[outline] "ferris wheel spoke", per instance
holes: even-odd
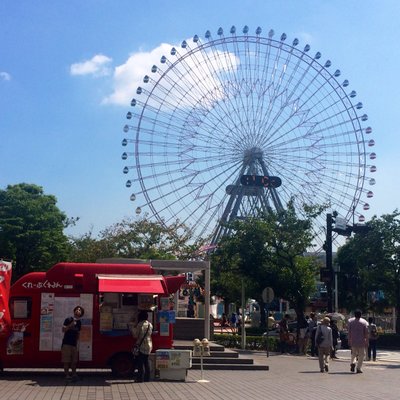
[[[228,98],[234,99],[231,104],[227,106],[224,101],[221,102],[222,110],[225,116],[229,116],[230,118],[235,120],[240,124],[242,120],[240,111],[241,105],[236,101],[237,96],[231,96]],[[211,46],[212,59],[210,56],[208,49],[203,50],[205,62],[205,66],[207,67],[208,73],[220,75],[215,69],[215,64],[212,60],[216,59],[218,66],[218,70],[223,70],[223,63],[219,62],[220,57],[217,55],[220,53],[215,53]],[[235,77],[235,67],[232,62],[232,57],[226,57],[230,53],[225,41],[223,41],[223,46],[224,51],[225,63],[228,67],[226,71],[228,75]],[[220,84],[223,90],[225,99],[230,95],[230,87],[226,85],[226,80],[223,80],[221,76],[220,80]],[[233,109],[233,113],[229,110],[229,106]],[[229,61],[228,63],[226,60],[227,58]],[[229,83],[232,80],[228,80]]]
[[[258,96],[257,108],[258,114],[260,117],[256,119],[262,119],[263,112],[264,106],[265,101],[263,96]],[[266,121],[260,125],[259,133],[260,137],[262,140],[263,132],[261,131],[265,130],[262,128],[266,125]],[[290,61],[291,53],[290,51],[284,63],[284,65],[288,65]],[[279,80],[281,85],[283,81],[283,77],[285,73],[284,69],[283,67]],[[286,93],[287,83],[286,86],[284,90]]]
[[[194,103],[195,105],[201,100],[205,100],[209,101],[208,108],[223,97],[220,92],[222,86],[220,80],[218,73],[220,68],[224,67],[215,68],[215,64],[211,63],[207,53],[207,52],[199,50],[193,51],[193,57],[198,63],[192,61],[192,65],[189,65],[186,60],[186,57],[182,57],[181,65],[183,66],[186,73],[184,75],[179,69],[174,70],[179,72],[179,77],[181,82],[187,82],[189,75],[192,86],[190,92],[193,93]],[[204,74],[200,68],[200,66],[204,66],[208,68],[212,68],[211,74]],[[199,51],[201,55],[200,59],[196,57]]]
[[[186,188],[186,186],[192,184],[193,179],[199,177],[206,172],[215,170],[220,171],[220,167],[226,166],[226,162],[221,162],[220,164],[216,164],[200,171],[196,170],[186,169],[184,176],[181,169],[173,171],[167,171],[161,174],[157,172],[143,177],[147,180],[151,181],[158,177],[166,176],[170,176],[177,175],[177,177],[173,179],[167,181],[159,185],[149,186],[148,191],[156,190],[160,186],[166,186],[170,185],[174,183],[181,183],[183,188]],[[203,182],[200,181],[195,185],[200,186],[204,186],[219,176],[226,175],[229,177],[234,177],[236,171],[237,173],[237,168],[235,168],[235,164],[229,166],[217,175],[215,175],[207,181]],[[155,164],[149,164],[148,166],[153,168]],[[227,175],[227,174],[230,170],[234,171]]]
[[[270,124],[264,129],[270,132],[270,139],[274,138],[275,135],[282,132],[282,128],[291,120],[295,117],[299,117],[299,121],[301,125],[316,124],[317,122],[316,115],[310,115],[310,109],[305,109],[304,107],[310,99],[314,98],[321,88],[323,83],[320,88],[316,89],[309,97],[305,102],[300,103],[300,101],[296,102],[296,107],[295,112],[291,111],[285,119],[281,122],[279,126],[274,126],[277,122],[281,117],[284,111],[286,111],[288,106],[289,106],[295,103],[289,103],[288,99],[285,99],[285,104],[280,107],[279,112],[277,112]],[[330,107],[325,107],[320,110],[320,113],[326,113]],[[286,132],[277,137],[277,140],[279,140],[288,133]],[[324,98],[322,98],[315,106],[323,103]],[[300,95],[297,99],[301,99]],[[272,128],[274,127],[274,131]]]

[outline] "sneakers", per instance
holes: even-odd
[[[329,369],[328,365],[325,365],[324,367],[326,372],[330,371],[329,370]]]
[[[350,370],[351,372],[355,372],[355,364],[350,364]]]
[[[362,373],[364,372],[360,369],[357,369],[356,373]]]

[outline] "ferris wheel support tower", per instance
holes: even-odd
[[[272,209],[271,202],[275,211],[282,211],[283,207],[276,188],[268,185],[248,186],[242,184],[244,176],[258,176],[269,177],[268,169],[263,158],[263,152],[261,148],[253,147],[244,152],[243,164],[238,177],[235,183],[226,187],[226,192],[229,196],[226,206],[217,226],[215,232],[211,241],[211,245],[216,245],[223,236],[229,234],[229,223],[236,219],[240,219],[251,216],[256,216],[261,213],[267,213]],[[242,215],[238,214],[241,209],[248,210]]]

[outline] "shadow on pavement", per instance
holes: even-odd
[[[63,372],[45,371],[3,371],[0,376],[0,380],[14,381],[17,382],[26,381],[27,386],[55,387],[58,386],[109,386],[112,384],[107,380],[116,379],[108,372],[80,372],[79,375],[80,379],[74,382],[65,380]],[[124,383],[133,383],[133,378],[124,380]]]

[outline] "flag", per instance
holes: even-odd
[[[11,328],[11,319],[9,307],[9,300],[11,281],[12,267],[12,263],[0,260],[0,335],[8,332]]]

